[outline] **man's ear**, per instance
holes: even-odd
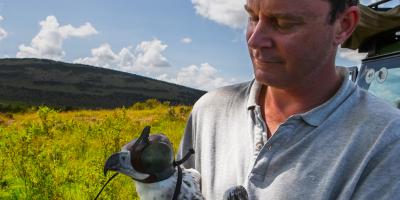
[[[346,9],[343,13],[341,13],[334,23],[335,32],[334,35],[334,39],[335,45],[337,45],[341,44],[352,34],[356,27],[359,21],[361,16],[359,8],[356,6],[350,6],[350,7]]]

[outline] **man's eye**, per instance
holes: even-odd
[[[294,27],[296,25],[292,23],[280,23],[276,25],[281,29],[289,29]]]
[[[260,19],[256,16],[252,16],[250,14],[249,18],[249,21],[252,22],[258,22],[259,20]]]
[[[297,24],[298,23],[290,22],[276,20],[274,24],[277,29],[288,30],[294,28]]]

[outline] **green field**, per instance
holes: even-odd
[[[144,103],[138,103],[128,108],[122,108],[111,110],[98,110],[94,111],[86,110],[60,112],[47,107],[41,107],[35,111],[29,111],[22,113],[0,114],[0,199],[93,199],[112,173],[105,177],[103,173],[103,166],[106,158],[113,153],[119,151],[122,146],[133,138],[138,137],[144,126],[148,125],[152,127],[152,133],[162,132],[168,136],[173,144],[176,151],[191,107],[185,106],[171,106],[167,103],[161,103],[155,100],[149,100]],[[120,175],[115,178],[105,189],[99,199],[137,199],[133,182],[130,178]]]

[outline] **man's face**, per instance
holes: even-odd
[[[249,19],[246,36],[250,55],[253,65],[255,77],[261,83],[279,88],[290,88],[318,76],[318,70],[322,68],[334,65],[334,59],[336,51],[336,44],[334,44],[334,26],[328,23],[328,16],[330,9],[330,5],[327,1],[319,0],[247,0],[245,7],[249,15]]]

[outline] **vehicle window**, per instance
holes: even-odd
[[[368,91],[379,97],[380,97],[389,102],[394,106],[400,109],[400,65],[399,68],[392,68],[388,69],[384,67],[380,68],[372,69],[367,70],[365,77],[365,82],[369,83],[369,87]]]

